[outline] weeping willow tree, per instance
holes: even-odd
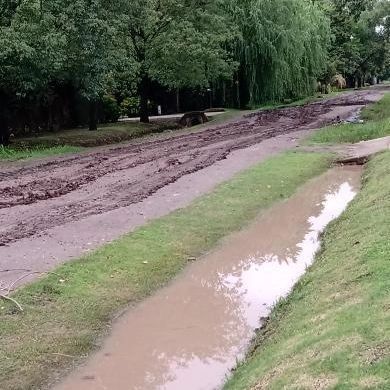
[[[328,20],[316,4],[310,0],[240,0],[234,12],[242,33],[242,38],[238,44],[237,55],[240,61],[250,98],[250,104],[256,104],[266,101],[303,96],[313,91],[315,87],[317,78],[323,71],[326,66],[330,32]]]

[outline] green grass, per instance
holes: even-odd
[[[382,100],[365,108],[362,112],[361,118],[366,122],[362,124],[343,124],[326,127],[316,132],[308,141],[312,143],[330,144],[339,143],[353,143],[382,137],[390,135],[390,93],[387,93]]]
[[[320,130],[313,135],[309,141],[322,144],[349,143],[354,143],[384,137],[390,135],[390,119],[379,121],[369,122],[362,124],[343,124],[335,126],[326,127]]]
[[[37,147],[41,148],[67,145],[65,146],[91,147],[117,143],[154,134],[158,134],[168,130],[178,130],[179,126],[175,120],[162,120],[147,124],[136,122],[120,122],[112,124],[100,125],[97,131],[90,131],[86,128],[62,130],[58,132],[37,134],[35,137],[26,137],[16,138],[13,142],[13,148],[22,150],[26,148]],[[212,117],[210,123],[212,125],[220,123],[241,115],[241,110],[229,110],[222,114]],[[207,124],[198,126],[200,127],[208,126]],[[191,129],[184,129],[185,132]]]
[[[369,106],[364,109],[361,116],[363,120],[372,121],[378,121],[386,119],[390,119],[390,93],[386,93],[383,98],[376,103]]]
[[[35,147],[29,148],[17,149],[10,147],[6,147],[0,146],[0,160],[15,160],[33,158],[40,158],[59,155],[79,152],[84,148],[72,146],[59,146],[46,148],[44,147]]]
[[[390,389],[390,383],[390,177],[390,152],[374,157],[366,169],[362,190],[344,214],[327,229],[324,235],[322,249],[315,262],[287,299],[281,301],[275,308],[265,329],[259,333],[254,343],[254,349],[244,364],[240,366],[226,386],[225,390],[254,389]]]
[[[119,143],[133,139],[155,134],[159,134],[167,130],[174,130],[178,133],[200,130],[209,125],[219,124],[232,119],[241,115],[246,112],[238,110],[230,109],[222,114],[212,117],[209,124],[200,125],[189,129],[179,130],[178,124],[174,121],[165,120],[147,124],[136,122],[128,122],[103,125],[96,131],[90,131],[87,129],[76,129],[62,130],[57,132],[37,134],[36,136],[22,137],[13,139],[11,146],[5,148],[0,146],[0,160],[13,160],[31,158],[37,158],[60,155],[68,153],[75,153],[82,150],[85,147],[91,147]]]
[[[191,256],[198,257],[214,246],[221,238],[247,224],[257,216],[259,212],[277,201],[290,197],[301,184],[324,171],[329,165],[329,156],[311,153],[288,153],[268,160],[240,174],[233,179],[221,185],[212,193],[202,197],[186,208],[154,221],[85,257],[55,269],[56,275],[52,274],[37,282],[18,290],[13,296],[23,305],[24,312],[20,312],[10,303],[1,301],[0,320],[0,387],[9,390],[23,390],[42,389],[47,382],[95,348],[97,340],[107,331],[107,325],[115,312],[129,305],[133,305],[164,285],[183,269]]]
[[[291,102],[288,98],[285,102],[271,102],[265,103],[259,106],[257,105],[252,107],[252,109],[259,110],[272,109],[276,109],[280,108],[300,106],[311,103],[317,101],[330,98],[335,97],[346,92],[351,91],[350,89],[344,89],[346,90],[334,91],[327,94],[317,93],[313,95],[308,96],[296,99],[297,100],[291,100]]]
[[[36,136],[24,137],[14,139],[12,143],[16,149],[22,149],[32,147],[49,147],[66,145],[71,146],[90,147],[116,143],[136,138],[170,129],[177,129],[178,125],[173,122],[162,122],[146,124],[135,122],[125,122],[113,124],[101,125],[97,131],[90,131],[85,128],[63,130],[56,132],[37,134]]]

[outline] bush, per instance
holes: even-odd
[[[126,97],[122,102],[120,106],[120,111],[122,116],[129,116],[129,117],[133,116],[137,116],[139,113],[140,99],[137,97]]]
[[[101,122],[105,123],[110,122],[117,122],[121,114],[121,110],[114,96],[109,95],[105,95],[102,99],[102,113]]]

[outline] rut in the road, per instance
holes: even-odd
[[[10,169],[0,174],[0,221],[4,219],[0,233],[0,246],[65,223],[139,202],[163,187],[186,175],[207,167],[227,157],[233,150],[248,147],[269,138],[301,129],[317,121],[319,116],[329,112],[335,105],[363,105],[368,103],[363,95],[348,95],[323,102],[318,102],[299,107],[292,107],[275,110],[266,110],[251,114],[235,122],[207,128],[199,132],[172,137],[162,140],[141,142],[100,152],[60,159],[22,169]]]

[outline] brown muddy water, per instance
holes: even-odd
[[[268,210],[246,229],[227,238],[212,252],[192,264],[168,286],[129,311],[113,325],[111,334],[105,341],[101,349],[82,367],[74,372],[58,386],[56,390],[147,390],[151,389],[182,390],[208,390],[221,388],[231,370],[244,355],[256,330],[270,311],[275,302],[288,294],[293,286],[313,261],[316,252],[320,246],[319,236],[329,222],[338,217],[354,197],[359,187],[361,168],[356,166],[335,167],[307,184],[292,197]]]

